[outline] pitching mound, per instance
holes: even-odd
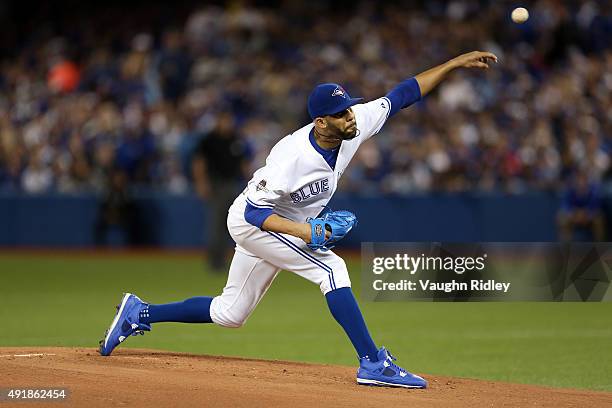
[[[77,348],[0,348],[0,369],[1,387],[37,388],[64,387],[69,389],[68,401],[70,406],[104,407],[123,405],[133,407],[175,406],[214,407],[241,406],[256,407],[289,406],[293,408],[329,406],[340,407],[390,406],[431,407],[518,406],[558,407],[562,406],[585,407],[612,407],[612,393],[564,389],[425,375],[431,387],[426,390],[413,390],[357,386],[355,382],[355,368],[280,361],[268,361],[128,349],[119,349],[110,357],[100,357],[95,349]],[[32,402],[32,406],[40,406],[41,402]],[[31,404],[19,403],[20,408]]]

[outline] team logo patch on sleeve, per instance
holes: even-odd
[[[256,189],[256,191],[262,191],[269,192],[269,191],[266,187],[267,182],[265,181],[267,180],[262,180],[257,184]]]

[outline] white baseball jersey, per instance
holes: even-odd
[[[307,217],[316,217],[330,200],[337,187],[338,181],[360,145],[369,138],[379,132],[390,114],[390,101],[384,97],[364,104],[357,104],[352,107],[359,132],[355,138],[341,143],[334,170],[310,142],[309,135],[314,125],[310,124],[285,137],[273,147],[264,167],[257,170],[243,193],[238,196],[230,208],[227,221],[228,229],[236,244],[235,253],[231,264],[227,283],[222,294],[212,300],[210,312],[214,323],[227,327],[239,327],[244,324],[268,289],[280,270],[288,270],[318,285],[323,295],[335,289],[352,286],[345,261],[332,251],[311,251],[300,238],[286,234],[264,231],[246,221],[245,212],[248,201],[252,206],[262,209],[271,209],[274,213],[297,222],[305,222]]]
[[[389,115],[390,109],[390,102],[385,96],[370,102],[352,106],[359,135],[351,140],[342,141],[335,166],[333,170],[319,152],[315,150],[309,139],[309,135],[314,126],[312,123],[281,139],[272,149],[266,160],[266,165],[256,171],[244,192],[237,200],[247,200],[253,207],[272,209],[276,214],[297,222],[305,222],[307,217],[316,217],[327,204],[336,190],[340,178],[361,144],[380,131]]]

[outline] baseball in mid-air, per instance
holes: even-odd
[[[513,10],[511,14],[511,18],[513,22],[520,24],[520,23],[524,23],[529,17],[529,13],[527,9],[522,7],[518,7]]]

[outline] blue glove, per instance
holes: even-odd
[[[320,217],[306,219],[311,226],[311,242],[307,245],[310,249],[326,251],[334,247],[332,244],[342,239],[357,223],[357,218],[352,212],[343,210],[337,211],[329,211]],[[330,232],[330,237],[326,239],[326,231]]]

